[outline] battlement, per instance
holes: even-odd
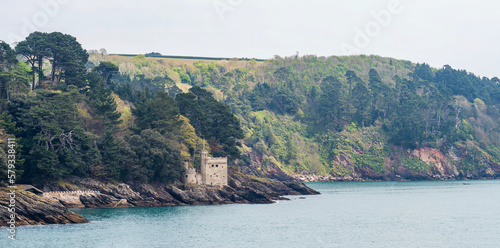
[[[206,150],[202,150],[200,160],[200,173],[196,173],[195,169],[189,167],[187,162],[184,162],[185,173],[182,178],[183,183],[192,183],[210,185],[228,185],[227,161],[227,157],[216,157],[212,158],[208,156],[208,152]]]
[[[57,198],[65,196],[77,196],[86,195],[84,196],[92,195],[96,195],[100,193],[101,192],[95,191],[51,191],[49,192],[44,192],[43,195],[44,197],[53,198]]]
[[[227,157],[213,157],[215,158],[208,157],[208,153],[206,151],[202,151],[202,157],[200,166],[202,179],[201,182],[202,184],[211,185],[228,185],[227,162]]]
[[[212,164],[215,163],[227,163],[227,158],[225,157],[213,157],[215,158],[208,157],[208,158],[207,162]]]

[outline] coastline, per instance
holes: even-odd
[[[355,177],[350,175],[344,176],[321,175],[307,174],[309,175],[299,174],[295,174],[290,176],[296,180],[306,183],[307,182],[357,182],[384,181],[448,181],[471,180],[493,180],[500,179],[494,176],[488,177],[460,177],[448,176],[444,177],[438,176],[420,176],[420,175],[405,177],[398,175],[393,175],[390,177],[377,177],[373,178],[359,177]]]
[[[171,185],[139,183],[108,183],[86,178],[86,179],[74,177],[69,178],[62,183],[44,185],[43,189],[45,197],[21,190],[17,190],[18,194],[16,209],[18,216],[17,226],[27,225],[81,223],[89,222],[83,217],[67,209],[71,208],[115,208],[138,207],[154,207],[188,205],[208,205],[246,203],[271,204],[278,200],[287,200],[283,195],[312,195],[320,193],[308,187],[302,182],[296,180],[286,181],[255,177],[243,174],[239,172],[229,171],[229,186],[215,186],[184,184],[178,183]],[[6,227],[9,219],[7,188],[2,188],[0,199],[0,227]]]

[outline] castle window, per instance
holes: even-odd
[[[218,175],[215,176],[218,177]]]
[[[218,165],[215,166],[218,167]]]
[[[188,178],[188,175],[186,175],[186,178]]]
[[[209,176],[212,177],[212,175]]]
[[[212,166],[213,167],[214,167],[213,163]]]

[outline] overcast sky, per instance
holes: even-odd
[[[8,1],[0,0],[0,39],[9,43],[24,39],[26,35],[35,30],[46,32],[58,31],[75,36],[85,49],[96,49],[105,48],[110,53],[137,53],[159,52],[165,55],[181,55],[227,57],[271,58],[275,55],[285,56],[312,54],[319,56],[360,54],[371,54],[429,64],[437,69],[446,64],[458,69],[465,69],[478,75],[489,77],[500,76],[500,1],[426,0],[236,0],[39,0]]]

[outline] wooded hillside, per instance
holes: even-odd
[[[375,56],[319,57],[311,55],[269,59],[264,61],[234,59],[215,61],[136,56],[127,57],[84,50],[74,37],[65,34],[36,32],[13,48],[4,43],[0,43],[0,89],[1,101],[0,140],[5,141],[9,136],[17,139],[17,177],[23,182],[38,183],[59,180],[70,175],[120,181],[171,182],[178,180],[182,172],[181,161],[190,161],[194,166],[204,138],[213,156],[229,156],[231,164],[248,173],[281,177],[285,174],[308,174],[377,179],[393,179],[398,174],[419,175],[431,173],[435,162],[425,159],[421,151],[431,151],[444,155],[460,177],[494,177],[500,169],[500,79],[479,77],[471,73],[446,66],[438,69],[407,61]],[[4,180],[6,171],[2,168],[0,177]],[[0,154],[2,160],[7,159],[4,150]]]

